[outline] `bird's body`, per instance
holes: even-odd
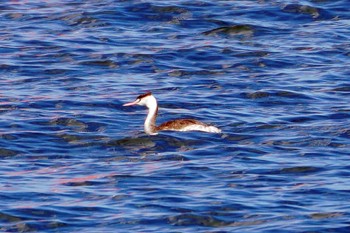
[[[158,112],[158,106],[157,101],[150,91],[148,93],[138,96],[136,100],[133,102],[122,105],[125,106],[137,105],[146,106],[149,110],[148,114],[145,121],[144,126],[145,133],[152,135],[158,134],[158,131],[200,131],[214,133],[219,133],[222,131],[218,128],[207,124],[193,119],[178,119],[169,121],[162,124],[156,127],[156,119]]]

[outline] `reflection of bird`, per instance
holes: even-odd
[[[138,96],[134,102],[127,103],[122,106],[138,105],[145,106],[149,109],[149,111],[145,121],[144,126],[145,133],[152,135],[156,135],[158,131],[167,131],[165,130],[174,131],[200,131],[214,133],[219,133],[222,131],[218,128],[193,119],[178,119],[169,121],[162,124],[156,127],[156,119],[158,111],[158,106],[157,101],[150,91],[148,93]]]

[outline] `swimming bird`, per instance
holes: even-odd
[[[145,133],[150,135],[154,135],[158,134],[158,131],[200,131],[212,133],[221,133],[220,129],[214,126],[192,119],[178,119],[169,121],[162,124],[156,127],[156,120],[158,112],[158,104],[156,99],[151,92],[147,92],[149,93],[143,94],[138,96],[134,102],[127,103],[122,106],[130,106],[135,105],[146,106],[148,109],[148,113],[144,123],[144,129]]]

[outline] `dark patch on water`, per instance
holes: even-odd
[[[234,26],[229,26],[221,27],[208,31],[201,33],[204,35],[210,36],[217,35],[221,35],[219,34],[226,35],[237,35],[252,36],[254,31],[254,30],[251,26],[247,25],[232,25]]]

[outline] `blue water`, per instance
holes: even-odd
[[[23,1],[2,1],[0,8],[0,178],[0,232],[217,232],[350,232],[350,24],[348,0],[270,1],[154,1],[91,0],[85,1]],[[122,107],[123,103],[129,102],[149,90],[153,92],[160,104],[158,123],[177,118],[194,118],[216,125],[223,130],[223,134],[165,132],[153,137],[142,133],[146,110],[141,107]]]

